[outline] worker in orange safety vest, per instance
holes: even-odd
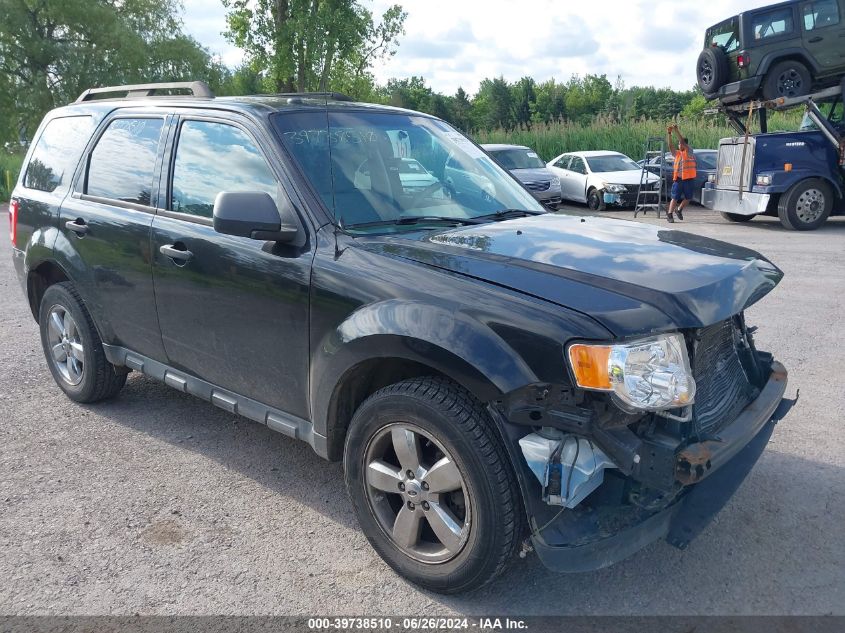
[[[683,210],[694,196],[694,182],[697,175],[697,168],[695,155],[686,138],[681,133],[677,125],[672,125],[667,128],[668,136],[668,146],[674,158],[673,183],[671,193],[671,200],[667,215],[668,222],[673,223],[675,210],[679,220],[683,220]],[[673,138],[673,132],[677,132],[677,150]]]

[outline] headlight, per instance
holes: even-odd
[[[585,389],[611,392],[624,404],[635,409],[653,411],[686,406],[693,403],[696,388],[689,362],[684,337],[679,334],[670,334],[614,345],[572,344],[568,350],[569,360],[578,386]]]
[[[558,187],[560,184],[560,179],[557,177],[553,177],[551,180],[550,186],[553,187]]]
[[[756,179],[757,186],[767,186],[771,185],[772,181],[772,175],[758,175]]]
[[[605,184],[605,191],[612,193],[624,193],[628,190],[624,185],[612,184]]]

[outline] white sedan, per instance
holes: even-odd
[[[643,176],[642,168],[629,157],[621,153],[608,151],[566,152],[546,164],[560,178],[562,199],[588,204],[590,209],[600,211],[608,205],[634,207],[637,196],[641,181],[650,189],[654,188],[660,179],[647,171]]]

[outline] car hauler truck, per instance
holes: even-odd
[[[702,190],[702,205],[720,212],[726,220],[743,223],[761,214],[778,216],[784,228],[792,230],[813,230],[821,226],[830,215],[845,213],[845,119],[843,115],[845,85],[802,97],[777,99],[773,101],[721,106],[719,110],[727,116],[739,136],[720,140],[716,172]],[[767,132],[767,111],[784,110],[803,106],[807,110],[800,130],[795,132]],[[754,112],[758,112],[761,133],[752,135],[748,129]]]

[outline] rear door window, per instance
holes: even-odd
[[[175,157],[172,181],[170,210],[206,218],[212,218],[215,198],[219,192],[267,192],[278,202],[280,191],[278,183],[261,152],[248,134],[239,128],[229,124],[209,121],[187,120],[182,124]]]
[[[157,152],[164,123],[163,118],[121,118],[112,121],[98,141],[90,156],[85,193],[91,196],[105,198],[147,206],[151,206],[151,197]]]
[[[755,15],[752,20],[752,38],[757,41],[787,35],[793,33],[795,29],[794,23],[793,10],[792,6],[769,11]]]
[[[58,117],[50,121],[44,129],[34,149],[24,177],[24,187],[47,192],[66,190],[93,128],[93,122],[90,116]]]
[[[803,18],[805,31],[811,31],[839,24],[840,21],[839,4],[838,0],[817,0],[819,1],[807,3],[803,8]]]

